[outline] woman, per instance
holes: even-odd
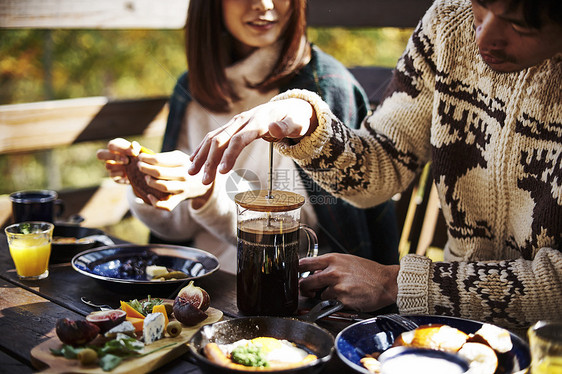
[[[188,157],[208,132],[218,129],[236,114],[266,102],[279,93],[291,88],[302,88],[316,92],[326,101],[337,116],[356,129],[368,111],[368,102],[365,93],[352,76],[341,64],[309,43],[306,38],[306,0],[192,0],[189,5],[186,35],[186,46],[189,71],[179,78],[170,101],[170,111],[161,154],[154,155],[140,154],[139,169],[149,175],[148,181],[151,186],[174,194],[170,200],[160,201],[151,196],[151,206],[131,196],[130,202],[132,213],[148,226],[156,237],[167,242],[190,242],[193,246],[209,251],[218,257],[224,270],[235,272],[236,209],[232,199],[233,193],[242,190],[267,188],[269,165],[268,155],[269,143],[264,141],[256,142],[243,151],[231,173],[219,176],[208,186],[201,184],[200,176],[190,177],[186,171],[190,164]],[[361,210],[333,197],[315,183],[289,159],[274,153],[274,188],[293,191],[306,195],[308,202],[303,209],[302,222],[313,227],[320,237],[321,251],[334,251],[350,253],[389,264],[397,262],[398,236],[392,201],[371,209]],[[122,156],[134,153],[130,143],[122,139],[110,141],[107,150],[98,151],[98,157],[105,161],[113,179],[124,178]]]

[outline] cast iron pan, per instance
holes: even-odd
[[[285,370],[273,371],[277,373],[319,373],[332,356],[334,347],[334,338],[330,332],[318,326],[312,322],[324,317],[341,309],[343,305],[338,300],[325,300],[314,307],[308,314],[293,318],[287,317],[268,317],[262,316],[238,318],[219,322],[201,327],[190,340],[188,344],[192,356],[205,373],[242,373],[249,372],[256,373],[255,370],[243,371],[225,367],[212,362],[205,357],[203,349],[207,343],[214,342],[218,344],[228,344],[243,339],[250,339],[262,336],[273,337],[279,339],[285,339],[316,355],[318,359],[303,366]]]
[[[102,245],[104,244],[94,241],[93,242],[77,243],[59,243],[61,244],[52,243],[52,246],[50,259],[49,263],[61,263],[70,262],[75,255],[85,250]],[[54,228],[53,233],[53,237],[66,237],[80,239],[92,235],[104,235],[103,231],[99,229],[83,227],[72,224],[65,224],[57,223]]]

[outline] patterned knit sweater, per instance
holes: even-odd
[[[540,319],[562,319],[562,58],[560,54],[534,67],[519,72],[502,74],[492,71],[480,58],[474,39],[473,18],[469,0],[438,0],[431,7],[418,26],[397,66],[389,94],[380,107],[364,121],[361,130],[351,130],[340,123],[318,96],[306,91],[293,91],[277,96],[274,100],[295,96],[309,101],[316,110],[319,124],[317,130],[297,144],[279,143],[280,152],[292,157],[326,189],[360,207],[376,204],[405,189],[425,164],[431,160],[435,181],[448,230],[448,242],[445,249],[445,262],[434,262],[423,256],[407,255],[401,261],[398,279],[398,304],[400,313],[450,315],[490,322],[519,331]]]

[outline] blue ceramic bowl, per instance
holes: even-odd
[[[412,367],[419,368],[414,372],[421,373],[443,374],[466,373],[469,368],[469,363],[464,359],[458,355],[442,351],[436,350],[401,346],[388,349],[377,359],[381,365],[381,372],[398,374],[405,373],[413,373]]]
[[[116,292],[124,290],[130,292],[133,286],[141,293],[148,292],[152,289],[168,291],[186,284],[187,281],[207,276],[215,272],[219,267],[218,259],[210,253],[195,248],[160,244],[141,245],[129,244],[122,244],[96,248],[84,251],[74,257],[71,262],[72,267],[78,272],[88,277],[93,278]],[[147,278],[145,272],[146,265],[153,265],[164,266],[170,269],[181,271],[187,274],[187,278],[181,279],[172,279],[161,281],[152,281]],[[128,266],[132,263],[136,265],[134,267]]]
[[[337,335],[335,343],[336,352],[342,361],[351,368],[360,373],[370,374],[360,361],[365,355],[384,351],[391,347],[396,337],[406,330],[400,326],[386,319],[379,319],[376,317],[356,323],[343,330]],[[510,333],[513,346],[512,350],[502,355],[501,361],[505,363],[504,370],[508,373],[525,373],[530,364],[530,354],[528,344],[515,334]],[[466,319],[442,316],[414,315],[416,316],[405,316],[420,325],[433,324],[444,324],[458,329],[468,334],[475,333],[484,323]]]

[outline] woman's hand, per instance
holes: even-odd
[[[117,138],[108,142],[107,148],[98,150],[96,155],[98,159],[105,162],[105,166],[113,180],[118,183],[130,183],[126,176],[125,167],[129,162],[129,156],[133,156],[138,154],[139,150],[134,150],[131,142],[128,141],[122,138]]]
[[[382,265],[374,261],[352,255],[336,253],[330,253],[317,257],[308,257],[300,259],[299,266],[299,272],[311,271],[311,275],[299,281],[301,295],[308,297],[314,297],[320,290],[322,299],[339,299],[346,307],[363,312],[368,312],[376,310],[396,302],[398,290],[397,280],[399,265]]]
[[[218,167],[218,171],[224,174],[231,170],[242,149],[255,140],[261,138],[268,140],[278,140],[286,138],[299,139],[313,131],[316,127],[316,115],[311,105],[306,101],[299,99],[287,99],[266,103],[233,117],[230,121],[220,128],[207,134],[191,157],[192,164],[189,173],[194,176],[204,167],[202,182],[207,185],[213,181]]]
[[[158,208],[171,211],[183,200],[198,198],[198,207],[202,206],[205,202],[200,200],[205,196],[205,201],[209,198],[213,185],[204,185],[200,180],[199,175],[193,176],[189,175],[187,171],[191,165],[188,155],[178,150],[173,150],[175,151],[159,153],[153,155],[145,153],[140,153],[138,166],[140,171],[147,175],[146,181],[149,186],[163,192],[171,194],[171,196],[165,200],[160,200],[150,193],[148,197],[152,205]]]
[[[203,185],[200,180],[199,176],[192,176],[187,173],[188,168],[192,165],[188,155],[178,150],[154,154],[140,153],[140,145],[135,142],[131,143],[124,139],[118,138],[110,141],[107,149],[102,149],[97,152],[98,159],[105,161],[106,168],[114,180],[121,183],[130,183],[126,176],[125,166],[129,161],[128,156],[138,155],[139,162],[137,166],[142,173],[146,174],[145,181],[151,187],[171,195],[166,200],[160,200],[151,194],[147,195],[152,205],[163,210],[173,210],[181,201],[198,197],[198,206],[202,205],[201,197],[208,199],[213,186]]]

